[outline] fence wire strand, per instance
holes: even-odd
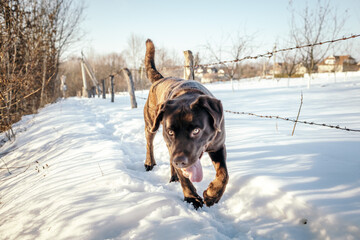
[[[350,131],[355,132],[360,132],[360,130],[356,129],[351,129],[346,127],[342,127],[338,125],[331,125],[323,123],[318,123],[307,121],[297,120],[279,116],[271,115],[263,115],[247,112],[241,112],[226,110],[224,110],[225,112],[234,114],[243,115],[247,115],[252,116],[269,119],[279,119],[296,123],[300,123],[304,124],[320,126],[336,129],[342,130],[350,132]]]
[[[200,67],[204,67],[216,65],[221,65],[240,62],[246,60],[254,60],[260,58],[270,58],[275,54],[280,52],[291,51],[297,49],[307,48],[310,47],[333,43],[337,42],[351,39],[360,37],[360,34],[355,34],[348,36],[344,36],[340,38],[336,39],[319,42],[314,43],[312,44],[308,44],[292,47],[275,50],[274,51],[261,54],[253,56],[247,56],[239,59],[229,60],[211,63],[205,64],[199,64],[194,66],[194,68]],[[191,67],[189,66],[183,66],[186,67]]]
[[[318,123],[311,121],[307,121],[297,120],[285,117],[283,117],[276,115],[265,115],[257,114],[249,112],[243,112],[227,110],[224,110],[224,112],[231,113],[231,114],[244,115],[254,116],[256,117],[268,119],[278,119],[291,122],[304,124],[318,126],[326,127],[336,129],[342,130],[350,132],[360,132],[360,130],[356,129],[351,129],[346,127],[342,127],[338,125],[333,125],[322,123]],[[143,97],[137,96],[137,98],[141,99],[146,101],[148,99]]]

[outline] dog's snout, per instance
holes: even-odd
[[[176,167],[181,168],[185,167],[186,165],[187,167],[188,162],[188,158],[185,156],[178,156],[173,159],[173,163]]]

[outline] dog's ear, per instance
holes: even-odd
[[[173,103],[173,100],[169,100],[161,104],[158,104],[157,106],[156,115],[152,128],[149,130],[152,132],[156,132],[158,129],[163,118],[163,116],[165,112],[169,105]]]
[[[165,112],[165,108],[166,104],[164,103],[157,105],[156,115],[152,128],[149,130],[154,133],[155,132],[157,131],[163,118],[164,112]]]
[[[223,120],[223,109],[221,101],[215,98],[205,95],[200,95],[190,106],[191,109],[198,106],[202,107],[209,113],[212,118],[214,123],[213,125],[216,131],[221,131],[221,124]]]

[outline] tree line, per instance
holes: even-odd
[[[57,98],[58,90],[57,92],[60,60],[61,55],[72,42],[76,40],[76,36],[84,8],[82,3],[78,1],[68,0],[0,0],[0,7],[0,117],[0,132],[5,131],[9,137],[13,134],[11,128],[12,123],[17,122],[24,115],[34,113],[41,107],[48,103],[52,102]]]

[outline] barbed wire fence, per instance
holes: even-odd
[[[228,60],[210,63],[204,64],[199,64],[194,66],[195,68],[198,67],[206,67],[216,65],[220,65],[232,63],[236,63],[241,62],[247,60],[255,60],[261,58],[270,58],[274,56],[274,54],[282,52],[290,51],[298,49],[306,48],[310,47],[323,45],[326,44],[330,44],[338,42],[356,38],[360,37],[360,34],[353,34],[349,36],[344,36],[340,38],[336,39],[319,42],[314,43],[312,44],[308,44],[292,47],[280,49],[265,53],[256,55],[254,56],[246,56],[242,58],[232,60]],[[190,67],[188,66],[183,66],[186,67]]]
[[[299,45],[294,47],[284,48],[265,53],[252,56],[247,56],[242,58],[231,60],[222,61],[204,64],[198,64],[194,66],[184,65],[186,66],[178,66],[172,67],[172,69],[179,68],[187,68],[191,67],[196,68],[201,67],[205,67],[217,65],[221,65],[233,63],[238,63],[247,60],[255,60],[261,58],[271,58],[277,53],[289,51],[316,46],[318,46],[326,44],[330,44],[360,37],[360,34],[353,34],[348,36],[344,36],[340,38],[318,42],[311,44]],[[349,132],[360,132],[360,129],[353,129],[336,125],[332,125],[324,123],[318,123],[311,121],[304,121],[296,119],[291,119],[291,118],[274,115],[265,115],[248,112],[243,112],[227,110],[224,110],[225,112],[233,114],[242,115],[247,115],[267,119],[278,119],[286,121],[294,122],[295,124],[299,123],[304,124],[324,127],[341,130]],[[137,97],[141,99],[145,100],[147,98]]]
[[[198,64],[191,67],[197,68],[200,67],[204,67],[234,63],[238,63],[247,60],[255,60],[261,58],[271,58],[277,53],[289,51],[316,46],[318,46],[326,44],[330,44],[360,37],[360,34],[353,34],[348,36],[344,36],[340,38],[318,42],[312,44],[308,44],[286,48],[284,48],[252,56],[250,55],[242,58],[222,61],[204,64]],[[301,121],[279,116],[269,116],[247,112],[238,112],[229,110],[225,110],[225,112],[241,115],[247,115],[264,118],[270,119],[272,118],[299,123],[320,126],[332,128],[347,131],[360,132],[360,130],[352,129],[345,127],[336,126],[323,123],[318,123],[305,121]],[[21,98],[14,102],[9,106],[0,107],[0,109],[8,108],[16,104],[21,101],[22,101],[41,90],[41,88],[38,88],[31,93]],[[100,79],[102,79],[113,77],[122,74],[122,70],[112,73]],[[166,69],[170,69],[187,68],[191,66],[186,65],[182,66],[167,67]],[[51,77],[46,81],[46,86],[51,79]],[[146,100],[146,98],[136,97],[141,99]],[[1,117],[5,118],[6,116],[2,115]]]
[[[254,56],[247,56],[239,59],[229,60],[211,63],[205,64],[200,64],[193,67],[206,67],[210,66],[227,64],[232,63],[238,63],[242,61],[249,60],[255,60],[261,58],[270,58],[274,56],[274,54],[299,49],[322,45],[326,44],[330,44],[360,37],[360,34],[353,34],[349,36],[345,36],[336,39],[319,42],[292,47],[275,50],[274,51],[256,55]],[[278,119],[286,121],[294,122],[295,124],[299,123],[303,124],[319,126],[324,127],[341,130],[351,132],[360,132],[360,129],[351,129],[346,127],[342,127],[338,125],[332,125],[324,123],[318,123],[311,121],[304,121],[296,119],[292,119],[287,117],[283,117],[274,115],[267,115],[257,114],[249,112],[241,112],[228,110],[224,110],[225,112],[233,114],[242,115],[247,115],[261,118],[270,119]],[[188,65],[183,67],[189,67]]]
[[[360,37],[360,34],[352,34],[348,36],[344,36],[340,38],[318,42],[310,44],[299,45],[292,47],[279,49],[256,55],[252,56],[251,55],[236,59],[231,60],[227,60],[209,63],[203,64],[197,64],[193,66],[194,68],[211,66],[228,64],[233,63],[238,63],[247,60],[255,60],[261,58],[270,58],[274,56],[274,55],[278,53],[290,51],[300,49],[323,45],[330,44],[342,41],[353,39]],[[166,67],[166,69],[174,69],[190,67],[189,65],[180,65],[182,66],[178,66]]]
[[[236,111],[224,110],[224,111],[232,114],[245,115],[253,116],[261,118],[272,119],[278,119],[292,122],[318,126],[326,127],[336,129],[342,130],[350,132],[360,132],[360,130],[347,128],[348,127],[342,127],[338,125],[333,125],[322,123],[317,123],[315,122],[298,120],[285,117],[278,116],[274,115],[265,115],[257,114],[249,112],[240,112]]]
[[[225,110],[223,111],[232,114],[241,115],[245,115],[257,117],[267,119],[278,119],[291,122],[304,124],[317,126],[326,127],[334,129],[342,130],[350,132],[360,132],[360,130],[356,129],[346,128],[348,127],[342,127],[338,125],[332,125],[324,123],[318,123],[311,121],[305,121],[294,119],[292,119],[287,117],[283,117],[276,115],[265,115],[248,112],[240,111]],[[147,100],[147,98],[137,96],[137,98],[144,100]]]

